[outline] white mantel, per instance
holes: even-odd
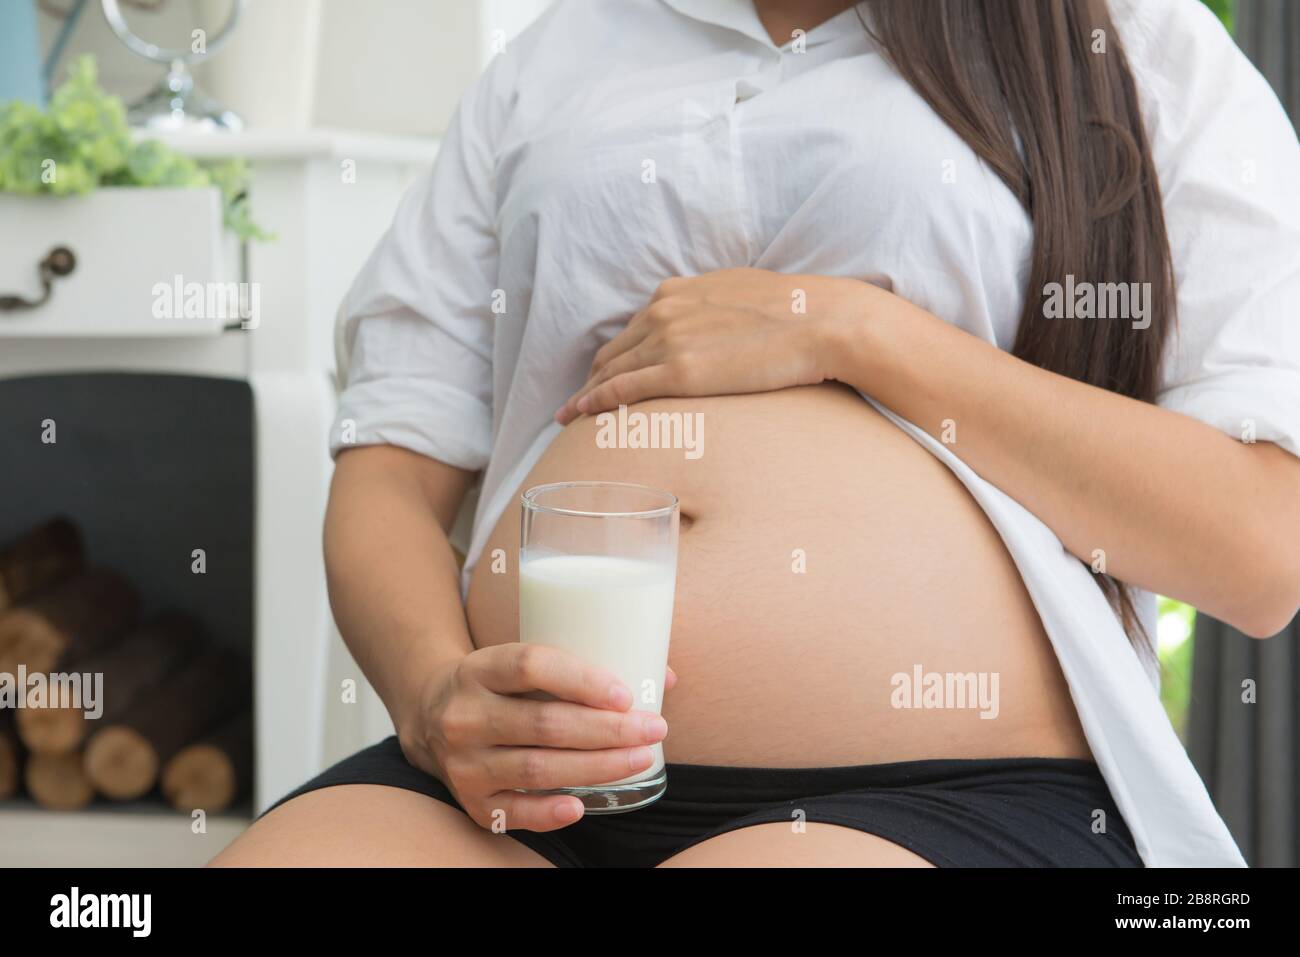
[[[258,129],[233,133],[222,133],[137,131],[137,139],[158,139],[180,152],[199,159],[224,159],[242,157],[253,163],[294,161],[319,158],[381,163],[402,166],[430,164],[437,152],[437,139],[356,132],[325,128],[297,132]]]

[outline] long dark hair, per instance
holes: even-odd
[[[1012,354],[1044,369],[1145,402],[1155,400],[1164,345],[1175,317],[1173,269],[1157,177],[1142,120],[1135,81],[1105,0],[869,0],[865,24],[900,74],[1011,190],[1032,217],[1033,241],[1027,293]],[[1077,282],[1149,284],[1150,326],[1144,329],[1122,320],[1046,318],[1043,295],[1049,283],[1066,283],[1069,275]],[[1134,644],[1146,637],[1127,587],[1106,574],[1095,576]]]

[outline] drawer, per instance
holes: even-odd
[[[31,309],[0,309],[0,338],[214,336],[259,305],[255,291],[240,286],[238,242],[223,230],[220,192],[215,188],[104,188],[83,196],[65,197],[0,195],[0,297],[16,295],[30,301],[42,296],[40,264],[58,246],[72,251],[76,262],[70,274],[53,278],[49,299]]]

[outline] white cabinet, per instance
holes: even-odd
[[[80,200],[0,198],[0,294],[33,289],[32,268],[50,244],[68,245],[79,254],[74,275],[57,281],[48,308],[17,319],[0,315],[0,377],[91,371],[159,372],[244,379],[252,389],[255,413],[254,650],[257,754],[255,807],[260,810],[319,770],[326,757],[327,707],[338,701],[338,641],[327,605],[320,541],[330,468],[326,444],[336,398],[333,371],[333,321],[342,294],[388,224],[406,185],[433,162],[435,141],[318,130],[295,134],[166,135],[159,138],[201,160],[244,156],[250,164],[252,206],[257,222],[277,235],[274,241],[248,245],[235,275],[258,287],[260,320],[253,329],[218,322],[189,326],[184,318],[160,321],[152,313],[154,286],[175,276],[228,275],[227,240],[213,234],[215,194],[210,191],[105,190]],[[334,753],[376,736],[372,698],[370,718],[359,713]],[[16,229],[8,211],[19,208],[22,228]],[[41,816],[27,813],[22,827],[29,830]],[[342,677],[361,679],[359,672],[345,664]],[[0,831],[15,824],[0,813]]]
[[[107,188],[86,195],[61,197],[0,194],[0,294],[41,303],[24,309],[0,309],[0,338],[63,337],[203,336],[220,334],[224,323],[240,312],[238,246],[223,234],[220,193],[213,189]],[[70,252],[71,272],[46,276],[50,287],[46,296],[39,264],[58,249]],[[236,294],[226,308],[226,293]]]

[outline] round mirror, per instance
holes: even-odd
[[[138,56],[168,65],[168,72],[156,87],[142,99],[129,107],[128,116],[133,125],[154,129],[241,129],[243,124],[238,116],[218,104],[198,89],[188,67],[213,55],[231,38],[247,0],[226,0],[224,20],[215,15],[216,29],[209,29],[207,23],[177,22],[175,16],[169,16],[166,22],[148,23],[146,15],[172,14],[174,10],[163,0],[142,3],[138,0],[101,0],[102,11],[108,25],[123,44]],[[123,9],[124,5],[133,8],[130,22]],[[205,10],[221,4],[204,3]]]

